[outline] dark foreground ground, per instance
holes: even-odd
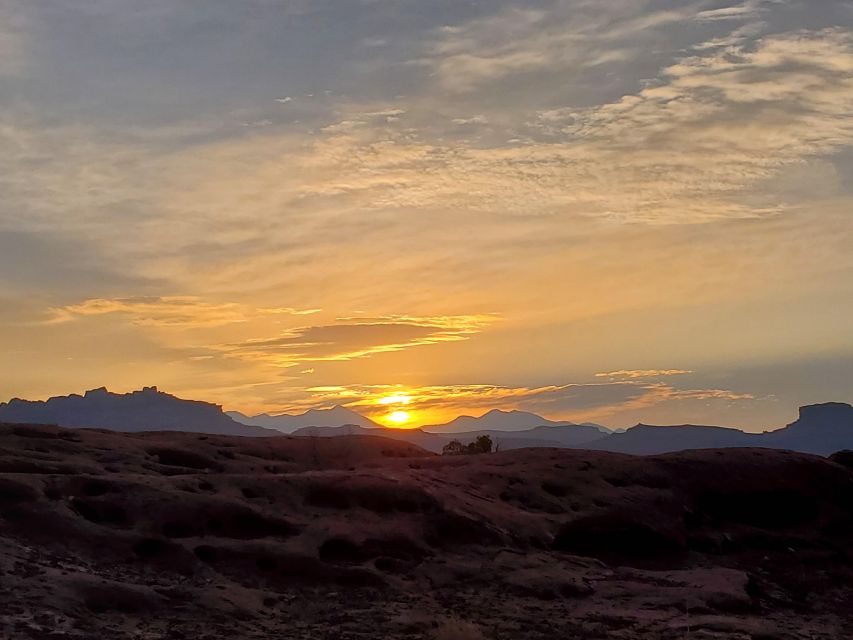
[[[842,464],[804,455],[766,450],[703,451],[646,458],[568,450],[520,450],[484,456],[439,458],[404,443],[370,437],[247,439],[176,433],[136,435],[0,424],[0,638],[213,639],[429,638],[433,640],[595,638],[741,638],[747,640],[848,638],[853,627],[853,471]]]

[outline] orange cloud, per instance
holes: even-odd
[[[116,314],[128,317],[133,324],[145,326],[185,328],[219,326],[245,322],[266,315],[286,314],[291,315],[306,315],[319,312],[319,309],[302,310],[290,308],[260,308],[234,303],[210,303],[193,296],[165,296],[163,297],[141,297],[106,299],[90,299],[78,304],[50,309],[51,318],[48,323],[60,323],[86,317]]]
[[[666,370],[651,369],[647,370],[622,370],[610,372],[596,373],[596,377],[603,378],[626,379],[636,379],[673,376],[692,374],[694,372],[689,370],[672,369]]]

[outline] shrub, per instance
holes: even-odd
[[[466,453],[466,448],[461,442],[457,440],[453,440],[443,447],[442,451],[442,455],[462,455]]]
[[[443,447],[442,452],[443,455],[469,455],[491,453],[493,449],[493,443],[491,437],[487,435],[480,435],[472,442],[467,445],[462,444],[459,440],[453,440]]]
[[[467,453],[473,454],[486,453],[491,453],[493,448],[493,443],[491,437],[487,435],[481,435],[473,442],[467,446]]]

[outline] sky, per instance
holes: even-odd
[[[853,6],[851,0],[245,0],[0,0],[0,401],[15,397],[38,399],[103,386],[124,392],[147,385],[248,413],[301,411],[344,403],[386,424],[412,427],[499,407],[624,428],[639,422],[720,424],[758,431],[791,423],[800,404],[853,400]]]

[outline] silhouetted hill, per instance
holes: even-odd
[[[691,425],[669,426],[657,426],[640,424],[622,433],[613,434],[597,441],[580,447],[611,452],[628,453],[636,455],[652,455],[685,450],[761,446],[757,441],[758,435],[746,433],[736,429],[720,427]]]
[[[82,395],[73,394],[68,396],[53,397],[46,401],[31,401],[16,399],[0,404],[0,421],[12,423],[51,424],[74,428],[102,428],[122,432],[165,431],[180,431],[227,435],[254,436],[271,436],[279,434],[269,430],[239,424],[223,413],[220,406],[205,402],[186,400],[161,392],[155,387],[147,387],[142,390],[124,394],[111,393],[105,388],[91,390]]]
[[[581,425],[565,421],[553,421],[529,412],[521,411],[505,411],[494,409],[479,417],[464,415],[456,418],[445,424],[431,425],[421,427],[424,431],[436,433],[467,433],[483,431],[523,431],[542,426],[555,427],[574,427],[578,426],[591,427],[605,433],[610,433],[606,428],[588,423]]]
[[[330,409],[313,409],[301,414],[281,414],[277,415],[261,414],[254,416],[248,416],[237,411],[227,412],[227,415],[242,424],[273,429],[286,433],[291,433],[306,427],[338,427],[346,425],[357,425],[364,428],[382,428],[379,424],[352,410],[342,406],[336,406]]]
[[[437,425],[420,429],[397,429],[384,427],[348,408],[338,406],[328,410],[311,410],[303,414],[295,415],[284,414],[274,416],[267,414],[250,417],[235,411],[227,414],[243,424],[252,424],[282,431],[298,437],[333,437],[343,435],[377,435],[411,443],[433,452],[440,452],[447,443],[455,439],[467,443],[482,435],[488,435],[505,449],[548,447],[565,448],[593,442],[606,436],[609,431],[597,425],[552,421],[528,412],[492,410],[479,418],[462,416],[446,425]],[[470,431],[457,431],[464,425],[494,425],[495,428]],[[509,430],[513,425],[540,424],[533,428]]]
[[[366,428],[356,425],[345,425],[337,427],[306,427],[294,431],[291,435],[295,437],[316,437],[361,436],[379,436],[413,444],[432,452],[439,452],[450,440],[439,435],[427,433],[418,429],[397,429],[380,427],[374,428]]]
[[[496,447],[505,450],[528,448],[570,448],[599,440],[607,436],[591,426],[575,425],[563,427],[540,427],[523,431],[504,431],[486,430],[457,433],[429,433],[421,429],[365,428],[354,425],[346,425],[338,427],[308,427],[296,430],[291,435],[298,437],[332,437],[350,435],[376,435],[410,443],[436,453],[441,452],[444,446],[453,440],[458,440],[465,445],[483,435],[489,436]]]
[[[597,426],[571,424],[564,426],[543,426],[517,431],[485,430],[466,432],[452,432],[439,434],[447,440],[456,439],[466,444],[483,435],[489,436],[495,444],[504,450],[545,447],[560,448],[570,448],[593,444],[606,437],[608,433],[601,432]]]
[[[828,455],[846,449],[853,449],[853,407],[843,403],[828,403],[802,407],[797,421],[780,430],[761,435],[762,446],[793,450],[821,455]]]
[[[853,407],[843,403],[828,403],[801,407],[799,419],[785,428],[760,434],[743,432],[737,429],[696,425],[662,426],[638,425],[622,433],[616,433],[582,447],[597,450],[642,455],[660,454],[694,449],[752,447],[783,449],[826,456],[841,450],[853,448]]]

